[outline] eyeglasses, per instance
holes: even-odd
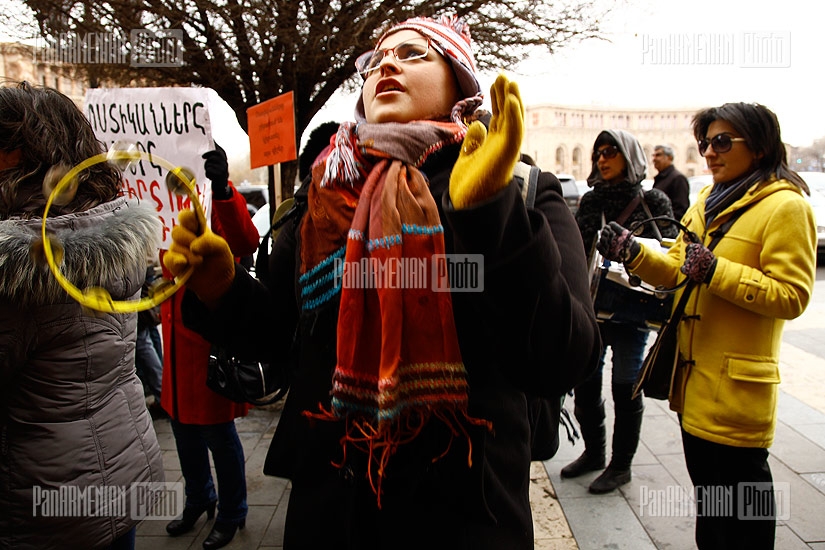
[[[365,78],[378,68],[384,58],[388,53],[392,52],[396,60],[401,63],[425,58],[428,54],[430,46],[430,40],[422,38],[402,43],[397,45],[392,48],[371,50],[358,57],[355,63],[357,71]]]
[[[615,157],[619,152],[618,147],[611,145],[599,150],[594,150],[592,157],[592,162],[597,162],[602,155],[605,159],[611,159]]]
[[[720,133],[709,139],[703,139],[698,141],[698,148],[700,155],[704,156],[709,146],[712,146],[714,152],[719,153],[725,153],[731,150],[733,142],[745,142],[746,138],[736,137],[732,137],[727,133]]]

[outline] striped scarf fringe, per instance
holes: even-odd
[[[303,245],[328,255],[337,250],[335,241],[318,245],[319,227],[329,231],[329,216],[352,202],[351,193],[359,193],[349,227],[340,227],[335,233],[347,236],[341,277],[337,332],[337,362],[332,381],[332,399],[330,405],[303,414],[316,420],[345,421],[345,433],[341,440],[343,458],[337,465],[343,467],[352,448],[367,456],[367,478],[381,508],[384,481],[390,460],[400,446],[413,442],[432,419],[445,424],[450,435],[446,449],[434,450],[433,462],[449,453],[456,437],[466,440],[468,449],[468,467],[472,467],[472,447],[468,426],[480,426],[492,431],[491,422],[469,416],[467,375],[459,349],[450,291],[436,291],[427,277],[421,286],[382,284],[386,277],[399,277],[399,266],[418,263],[426,265],[445,252],[442,225],[425,176],[407,161],[379,159],[361,186],[323,186],[314,180],[309,194],[310,218],[302,229]],[[306,274],[315,272],[312,266],[330,262],[326,258],[306,259],[302,249],[302,268]],[[364,280],[350,270],[369,265],[368,280],[378,284],[353,284],[353,280]],[[415,158],[421,151],[410,151],[407,158]],[[317,225],[311,214],[323,215]],[[415,142],[417,135],[403,143]]]

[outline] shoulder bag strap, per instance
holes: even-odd
[[[532,208],[535,204],[538,177],[541,170],[538,166],[530,165],[520,161],[514,166],[514,176],[520,185],[521,194],[526,207]]]
[[[641,195],[636,195],[627,205],[624,209],[614,221],[620,225],[623,225],[626,220],[635,209],[638,205],[641,199]]]
[[[711,233],[712,239],[707,248],[712,251],[722,238],[739,218],[751,205],[746,206],[734,212],[729,219],[724,222],[719,228]],[[671,319],[678,321],[683,315],[687,300],[689,296],[696,284],[694,281],[689,281],[686,286],[671,316]]]
[[[646,215],[650,218],[654,217],[647,204],[644,197],[644,191],[645,190],[641,189],[639,195],[642,205]],[[661,243],[663,241],[663,237],[659,229],[656,221],[650,221],[656,236],[655,238]]]

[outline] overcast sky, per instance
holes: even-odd
[[[825,135],[825,87],[822,83],[825,62],[825,3],[808,0],[767,1],[763,0],[626,0],[616,3],[616,11],[603,25],[610,41],[586,41],[560,50],[552,56],[540,52],[509,73],[520,85],[525,102],[529,105],[548,104],[583,106],[702,108],[732,101],[760,102],[774,111],[779,118],[784,141],[801,147]],[[352,119],[353,97],[340,97],[316,116],[312,126],[331,119]],[[495,78],[495,74],[482,76],[482,87],[487,91]]]
[[[602,25],[609,42],[595,40],[572,44],[553,55],[537,52],[516,68],[507,68],[510,76],[519,83],[527,105],[550,104],[638,108],[699,108],[731,101],[752,101],[764,104],[777,114],[785,141],[791,145],[804,146],[825,135],[825,87],[822,82],[825,63],[825,2],[812,0],[617,0],[613,14]],[[355,100],[353,96],[337,95],[316,117],[309,129],[327,120],[351,120]],[[482,88],[487,92],[496,74],[484,74],[481,79]],[[0,6],[7,5],[9,0],[0,0]]]

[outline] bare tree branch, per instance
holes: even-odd
[[[542,47],[551,53],[569,44],[589,38],[600,38],[600,21],[610,9],[604,0],[263,0],[19,0],[35,14],[28,31],[35,26],[44,38],[54,40],[62,33],[109,33],[128,38],[133,28],[154,31],[182,30],[183,67],[134,67],[127,64],[90,64],[81,66],[92,86],[102,82],[118,85],[204,86],[213,88],[232,107],[242,128],[247,127],[246,108],[291,90],[296,102],[296,130],[300,136],[311,120],[340,86],[359,86],[353,65],[357,55],[374,46],[373,42],[388,25],[416,15],[432,15],[451,12],[464,17],[470,25],[480,71],[516,65],[531,48]],[[11,11],[0,15],[0,23],[9,23]]]

